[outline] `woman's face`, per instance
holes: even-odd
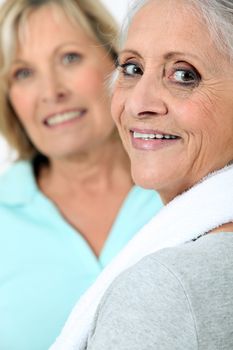
[[[9,74],[9,98],[15,111],[33,143],[41,152],[51,158],[66,158],[93,151],[106,142],[112,134],[114,128],[114,124],[110,115],[110,102],[104,83],[106,76],[112,72],[113,64],[105,50],[96,42],[78,25],[72,23],[58,6],[55,10],[52,6],[45,5],[31,14],[22,30],[17,52]]]
[[[210,38],[207,30],[194,14],[192,9],[185,10],[184,5],[185,1],[163,1],[151,1],[137,13],[129,29],[128,37],[119,58],[119,75],[114,89],[112,105],[112,113],[121,135],[125,147],[130,157],[132,165],[132,172],[135,182],[146,188],[153,188],[159,191],[164,202],[168,202],[178,194],[184,191],[210,172],[224,166],[233,159],[233,68],[225,56],[218,52]]]

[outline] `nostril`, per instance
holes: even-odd
[[[58,87],[57,92],[57,98],[59,99],[63,99],[67,97],[69,95],[70,91],[70,90],[64,87],[62,87],[59,89]]]
[[[51,102],[62,101],[66,99],[68,95],[68,91],[62,90],[58,90],[60,91],[54,91],[49,94],[48,93],[43,97],[43,101],[46,102]]]
[[[57,97],[61,99],[65,97],[66,95],[66,93],[62,91],[61,91],[57,93]]]
[[[141,115],[142,117],[145,116],[152,116],[158,114],[156,112],[150,111],[145,111],[138,113],[139,118]]]
[[[152,117],[156,117],[163,116],[167,115],[168,111],[168,110],[165,105],[164,108],[160,109],[153,108],[155,109],[153,110],[148,110],[142,111],[137,113],[137,117],[141,118]]]

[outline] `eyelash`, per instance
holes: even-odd
[[[201,76],[197,70],[193,67],[188,68],[186,67],[176,67],[178,68],[174,68],[172,74],[169,76],[174,76],[178,73],[180,74],[179,77],[180,78],[184,80],[180,81],[175,81],[174,79],[174,83],[182,85],[190,86],[194,86],[198,85],[201,80]],[[190,80],[187,79],[191,78],[190,79]]]
[[[190,68],[185,67],[181,67],[173,68],[172,73],[168,75],[171,81],[175,84],[181,85],[184,86],[197,86],[201,80],[201,76],[197,70],[194,67],[190,66]],[[116,66],[120,71],[121,74],[125,77],[129,78],[133,78],[138,75],[143,75],[143,71],[141,67],[136,63],[132,62],[129,62],[121,64],[117,62]],[[173,78],[177,73],[181,73],[180,78],[187,79],[191,77],[191,80],[188,80],[178,81],[174,79],[171,79],[173,75]],[[135,71],[131,73],[127,72],[127,68],[130,68],[128,67],[133,67],[131,68],[136,70]]]
[[[121,65],[118,61],[116,64],[116,66],[124,76],[129,77],[133,77],[135,75],[143,75],[143,71],[142,70],[137,63],[131,62],[126,63],[122,64]],[[127,73],[126,69],[131,66],[134,67],[136,67],[138,70],[138,72],[136,72],[133,74],[131,74]]]

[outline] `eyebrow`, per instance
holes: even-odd
[[[170,52],[169,52],[164,55],[164,59],[169,60],[173,58],[175,58],[181,56],[186,56],[191,57],[196,59],[200,59],[199,56],[198,56],[194,54],[183,52],[176,51],[172,51]]]
[[[138,51],[129,49],[125,49],[121,51],[120,51],[118,56],[122,56],[120,55],[128,53],[126,54],[132,54],[140,57],[141,58],[143,57],[141,55]]]
[[[27,62],[21,59],[15,59],[11,61],[11,65],[23,64],[27,64],[25,63]]]
[[[172,51],[167,53],[162,57],[166,60],[170,60],[170,59],[182,56],[187,56],[192,57],[196,59],[201,59],[198,56],[188,53],[176,51]],[[121,51],[120,50],[119,56],[121,56],[123,54],[132,54],[137,56],[141,58],[142,58],[142,56],[137,50],[125,49]]]

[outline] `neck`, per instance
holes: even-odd
[[[210,233],[226,232],[233,232],[233,222],[229,222],[229,223],[224,224],[216,228],[209,232]]]
[[[105,146],[88,154],[84,154],[62,159],[51,159],[49,167],[42,169],[39,175],[38,182],[41,189],[47,188],[52,186],[62,191],[66,190],[67,191],[80,188],[90,187],[99,189],[103,188],[110,187],[112,183],[120,178],[127,178],[131,183],[130,168],[128,157],[123,149],[120,140],[115,140],[107,147]]]

